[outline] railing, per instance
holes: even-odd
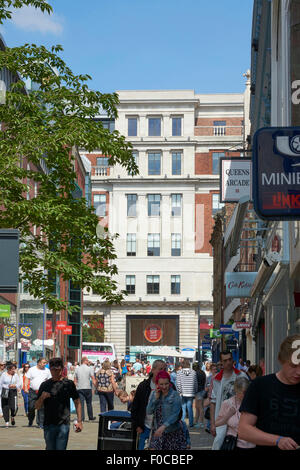
[[[226,135],[226,126],[214,126],[213,129],[213,135],[216,136],[222,136]]]
[[[92,169],[92,175],[95,176],[108,176],[109,174],[109,167],[105,166],[93,166]]]
[[[195,126],[194,131],[194,135],[197,136],[214,136],[218,137],[227,136],[242,136],[243,134],[243,126]]]

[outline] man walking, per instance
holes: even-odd
[[[82,409],[82,420],[84,421],[85,417],[84,408],[84,404],[86,401],[87,411],[89,421],[93,421],[97,418],[93,416],[92,399],[92,384],[96,387],[97,383],[94,376],[94,372],[93,368],[88,366],[89,361],[87,357],[83,357],[81,362],[81,366],[75,370],[75,376],[74,380],[77,390],[78,391]]]
[[[28,426],[32,426],[35,416],[35,403],[37,399],[37,396],[40,385],[46,380],[51,379],[51,374],[49,369],[45,368],[47,361],[45,358],[40,358],[38,361],[36,366],[30,367],[25,376],[28,381],[29,380],[28,405]],[[43,429],[44,413],[43,408],[40,408],[37,414],[37,426]],[[26,381],[25,384],[27,388],[28,382]]]
[[[234,394],[234,384],[237,377],[243,376],[247,378],[247,375],[243,372],[235,368],[233,364],[233,359],[231,351],[224,351],[226,352],[221,352],[220,357],[222,364],[222,369],[215,377],[213,381],[213,387],[211,396],[210,411],[210,417],[211,423],[210,428],[211,434],[215,437],[212,450],[219,450],[223,442],[226,431],[226,426],[218,426],[216,429],[215,420],[219,413],[220,407],[224,400],[231,398]]]
[[[147,415],[146,410],[151,392],[156,389],[156,385],[155,380],[158,373],[162,370],[166,370],[166,363],[161,360],[157,360],[153,363],[151,372],[148,379],[146,379],[138,385],[134,399],[132,404],[131,413],[133,425],[136,429],[138,436],[139,434],[138,450],[144,450],[145,445],[145,441],[149,438],[153,420],[153,415]]]
[[[80,432],[82,429],[81,406],[79,395],[76,389],[74,382],[63,376],[64,365],[62,358],[54,358],[50,360],[50,365],[51,378],[42,383],[38,392],[37,400],[35,406],[38,411],[43,406],[45,411],[44,430],[44,436],[46,444],[46,450],[66,450],[68,441],[70,426],[70,399],[72,398],[75,405],[77,416],[76,432]]]
[[[251,382],[247,390],[243,401],[240,408],[241,416],[238,432],[239,438],[255,444],[258,449],[269,450],[292,450],[299,449],[300,443],[300,334],[296,334],[288,337],[281,343],[278,356],[278,360],[281,366],[280,372],[264,376],[258,377]]]
[[[182,369],[177,374],[176,386],[179,393],[182,397],[182,421],[184,421],[186,416],[186,411],[188,412],[189,426],[192,429],[194,425],[193,408],[193,401],[197,393],[198,387],[198,383],[196,371],[190,368],[190,364],[188,360],[184,360],[182,365]]]

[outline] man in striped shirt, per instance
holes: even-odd
[[[198,390],[198,386],[197,375],[195,371],[191,369],[189,361],[185,360],[182,365],[182,369],[177,373],[177,377],[176,386],[179,393],[182,397],[182,420],[184,421],[186,414],[186,410],[188,411],[189,427],[192,428],[194,424],[193,415],[193,401]]]

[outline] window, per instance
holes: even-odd
[[[161,118],[148,118],[148,135],[151,136],[161,136]]]
[[[135,275],[126,275],[126,292],[129,294],[135,294]]]
[[[136,204],[137,206],[137,195],[135,194],[128,194],[127,197],[127,216],[130,217],[136,217],[137,215]]]
[[[148,197],[148,216],[160,216],[160,204],[161,196],[158,194],[149,194]]]
[[[223,152],[213,152],[212,155],[212,173],[215,174],[219,174],[219,166],[220,164],[219,160],[221,157],[225,157],[225,153]]]
[[[172,175],[181,175],[181,162],[182,156],[181,152],[173,152],[172,155]]]
[[[148,156],[148,175],[160,175],[161,173],[161,153],[159,152],[155,153],[149,153]]]
[[[96,213],[98,217],[105,217],[106,211],[106,194],[94,194],[94,203],[95,213]]]
[[[160,276],[158,275],[148,275],[147,278],[147,294],[159,294],[159,288]]]
[[[181,256],[181,234],[177,233],[171,235],[171,256]]]
[[[172,120],[172,136],[181,136],[181,126],[182,118],[180,117],[173,117]]]
[[[111,132],[113,132],[115,129],[115,122],[116,121],[112,120],[106,119],[108,120],[101,120],[103,128],[107,129]]]
[[[107,167],[109,166],[108,163],[109,158],[107,157],[98,157],[97,156],[96,161],[97,166]]]
[[[180,275],[171,275],[171,294],[180,294]]]
[[[224,207],[224,203],[220,203],[220,195],[218,194],[212,194],[212,213],[213,215],[217,213],[219,211]]]
[[[128,118],[128,136],[137,136],[137,118]]]
[[[215,121],[213,122],[214,130],[214,135],[217,136],[222,136],[226,134],[226,121]]]
[[[160,256],[160,234],[148,234],[148,242],[147,255],[150,256]]]
[[[132,234],[128,233],[127,236],[127,256],[136,256],[136,234]]]
[[[181,216],[182,194],[172,194],[171,197],[171,206],[172,204],[171,212],[172,216]]]

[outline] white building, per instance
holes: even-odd
[[[159,91],[118,91],[120,102],[117,121],[113,123],[102,117],[105,127],[113,126],[132,143],[140,174],[132,177],[119,165],[108,169],[106,158],[98,151],[86,155],[92,163],[92,201],[103,224],[107,226],[111,234],[118,233],[115,245],[117,256],[119,289],[126,289],[129,293],[121,306],[108,306],[96,295],[86,293],[84,297],[84,315],[103,314],[107,341],[115,343],[119,358],[126,353],[133,359],[136,353],[147,352],[157,346],[165,345],[182,348],[198,346],[198,321],[201,325],[201,339],[206,332],[202,328],[213,318],[212,297],[212,284],[213,262],[211,246],[209,242],[213,224],[213,215],[220,208],[218,160],[223,156],[236,155],[236,150],[241,148],[243,140],[244,94],[197,95],[191,90]]]

